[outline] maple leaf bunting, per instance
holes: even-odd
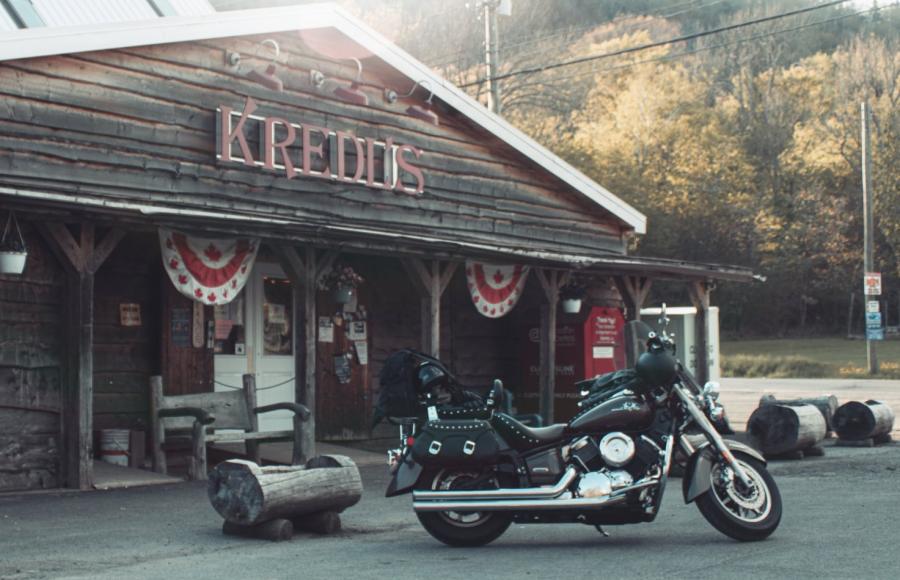
[[[184,295],[196,301],[209,305],[222,305],[231,302],[242,290],[253,267],[260,241],[254,238],[220,239],[211,239],[192,236],[181,232],[159,228],[159,235],[163,264],[174,286]]]
[[[503,316],[513,309],[521,296],[529,269],[527,266],[516,265],[510,266],[489,264],[471,261],[466,261],[466,273],[469,292],[476,309],[483,315],[490,318],[498,318]]]

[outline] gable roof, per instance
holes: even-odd
[[[16,30],[20,28],[57,27],[127,21],[138,21],[161,17],[212,14],[216,12],[208,0],[79,0],[75,3],[71,0],[28,0],[27,5],[0,1],[0,30]]]
[[[499,139],[609,212],[639,233],[646,233],[646,219],[644,215],[479,103],[467,94],[343,9],[333,4],[325,3],[298,6],[225,12],[199,16],[179,16],[134,22],[120,22],[58,28],[39,28],[0,33],[0,61],[123,48],[321,28],[333,28],[355,41],[402,74],[415,81],[427,80],[436,97]]]

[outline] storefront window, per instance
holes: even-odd
[[[290,281],[284,278],[265,276],[263,280],[264,299],[263,312],[263,338],[265,355],[293,355],[292,301],[292,289]]]
[[[240,355],[246,354],[245,319],[245,306],[246,288],[238,297],[228,304],[215,306],[215,354]]]

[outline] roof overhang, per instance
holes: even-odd
[[[122,48],[322,28],[333,28],[360,44],[389,65],[413,81],[427,80],[436,97],[613,215],[638,234],[646,233],[646,219],[644,215],[498,116],[488,110],[470,96],[338,6],[326,3],[290,7],[221,12],[213,15],[168,17],[154,20],[42,29],[30,29],[0,34],[0,61]]]

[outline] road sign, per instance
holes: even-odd
[[[882,328],[866,328],[866,340],[884,340],[884,332]]]
[[[866,302],[866,313],[875,313],[880,312],[880,302],[876,300],[871,300]]]
[[[864,295],[881,295],[882,291],[881,276],[881,272],[867,272],[864,277]]]
[[[880,312],[866,312],[866,328],[881,328],[882,324],[882,318]]]

